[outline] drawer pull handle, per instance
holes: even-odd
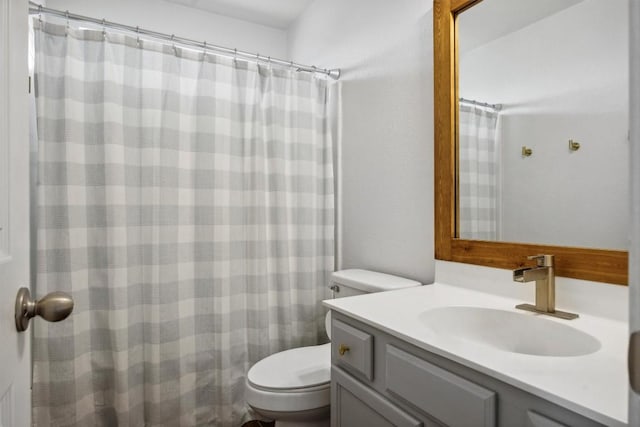
[[[338,351],[341,356],[343,356],[350,350],[349,346],[342,344],[339,345]]]

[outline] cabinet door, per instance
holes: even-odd
[[[495,427],[497,399],[495,392],[472,382],[460,376],[397,348],[392,345],[386,345],[386,388],[388,392],[405,400],[446,425],[457,427]]]
[[[423,423],[407,413],[352,377],[342,369],[332,366],[332,389],[331,422],[332,427],[422,427]]]

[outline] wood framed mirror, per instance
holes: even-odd
[[[541,242],[532,243],[460,238],[459,174],[460,163],[458,159],[459,145],[458,127],[459,113],[459,61],[457,17],[463,12],[479,4],[483,0],[434,0],[434,83],[435,177],[435,259],[507,269],[514,269],[530,263],[526,256],[544,253],[556,255],[556,274],[560,276],[623,285],[628,284],[628,251],[616,249],[601,249],[597,247],[566,246]],[[601,227],[608,227],[605,222]]]

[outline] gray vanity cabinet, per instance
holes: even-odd
[[[332,414],[332,426],[339,427],[363,426],[380,427],[394,426],[403,427],[420,427],[424,425],[421,421],[407,413],[371,389],[365,386],[338,367],[332,367],[332,406],[336,409]]]
[[[333,312],[332,320],[332,350],[331,427],[422,427],[448,426],[457,427],[558,427],[569,426],[582,427],[603,426],[598,423],[545,400],[449,360],[426,351],[340,313]]]

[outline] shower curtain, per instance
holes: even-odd
[[[489,109],[461,104],[459,118],[459,237],[464,239],[497,240],[499,236],[499,163],[498,159],[500,152],[496,131],[498,119],[498,112]]]
[[[321,303],[334,259],[333,152],[329,117],[331,88],[326,80],[292,70],[277,69],[104,31],[72,28],[35,21],[35,80],[38,140],[37,201],[37,294],[58,290],[69,292],[75,300],[74,313],[63,323],[34,322],[33,419],[37,426],[239,426],[248,418],[244,400],[245,375],[251,364],[276,351],[325,341]]]

